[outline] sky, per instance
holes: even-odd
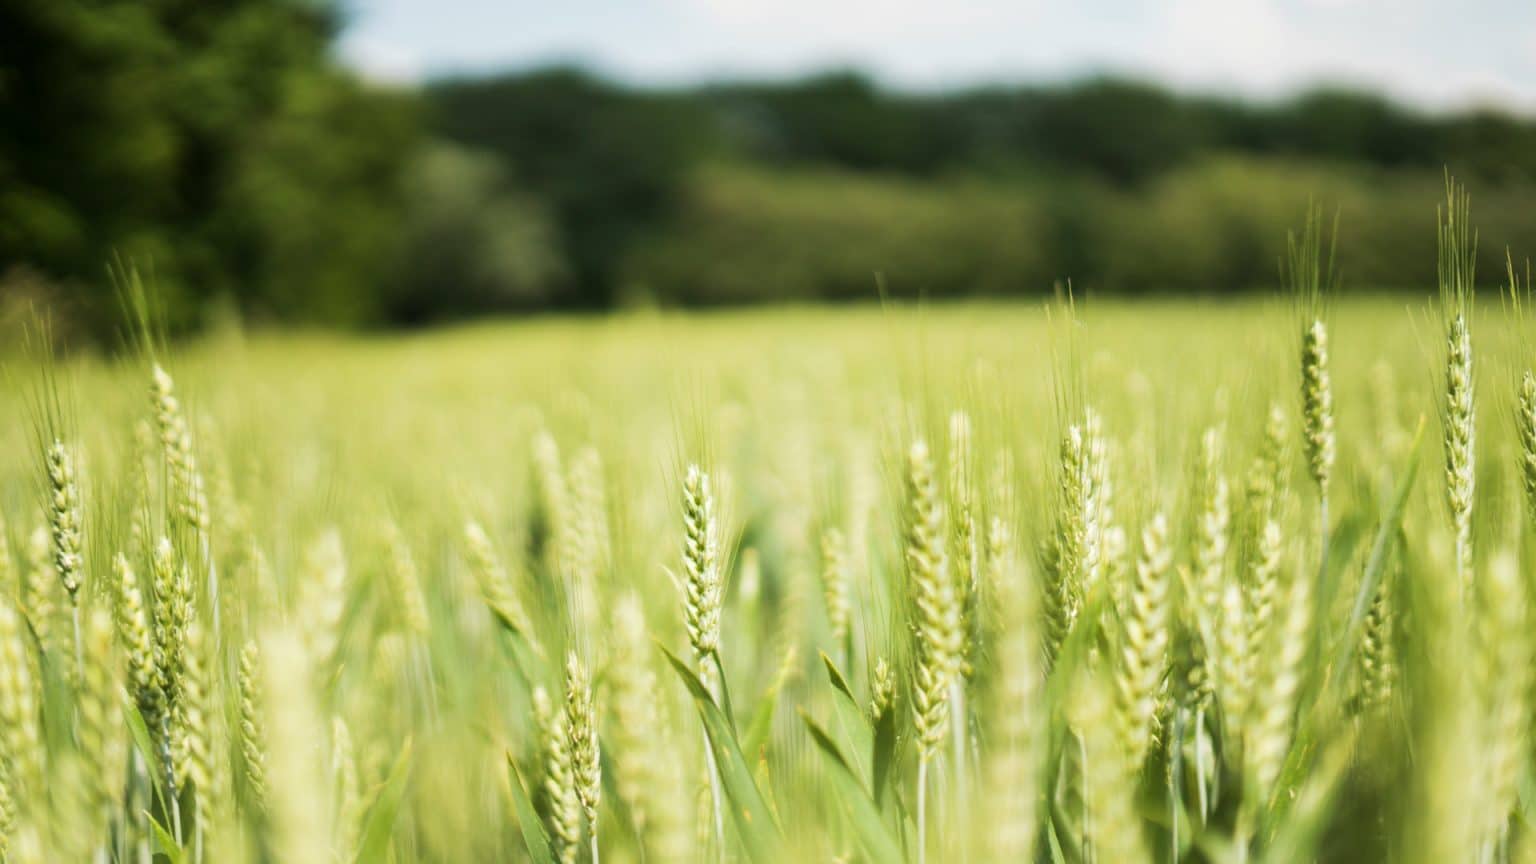
[[[1536,115],[1536,0],[946,0],[419,0],[347,0],[350,19],[340,47],[343,60],[374,80],[408,83],[449,75],[524,69],[556,63],[578,63],[623,81],[671,86],[706,80],[784,78],[837,68],[860,68],[888,85],[913,90],[941,90],[981,83],[1038,82],[1076,78],[1105,72],[1147,77],[1183,90],[1274,99],[1323,83],[1364,86],[1431,110],[1490,104]]]

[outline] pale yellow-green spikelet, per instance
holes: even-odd
[[[1487,569],[1480,592],[1483,599],[1480,636],[1481,670],[1479,689],[1483,704],[1481,712],[1483,750],[1486,761],[1482,786],[1488,799],[1479,809],[1487,821],[1483,829],[1485,841],[1496,845],[1504,841],[1517,799],[1518,785],[1529,758],[1532,647],[1529,628],[1527,589],[1513,551],[1496,555]]]
[[[1195,581],[1200,609],[1214,620],[1220,613],[1225,582],[1230,524],[1229,486],[1223,472],[1221,432],[1211,427],[1203,435],[1201,443],[1199,492],[1201,496],[1196,520],[1193,556]]]
[[[1465,582],[1470,582],[1472,546],[1472,515],[1476,483],[1474,397],[1472,354],[1470,333],[1465,314],[1457,311],[1448,326],[1447,341],[1447,364],[1444,421],[1446,493],[1456,542],[1457,567]]]
[[[1278,517],[1287,470],[1288,420],[1279,402],[1271,402],[1261,442],[1249,469],[1246,486],[1246,506],[1241,575],[1246,593],[1252,629],[1248,639],[1251,652],[1256,653],[1260,649],[1274,599],[1273,594],[1281,543]]]
[[[1224,621],[1223,608],[1230,534],[1229,488],[1223,470],[1221,432],[1213,427],[1206,430],[1201,440],[1196,492],[1198,496],[1195,517],[1192,557],[1194,595],[1191,612],[1195,617],[1199,646],[1202,650],[1201,662],[1197,671],[1201,700],[1223,695],[1217,692],[1223,682],[1221,666],[1222,636],[1217,626]]]
[[[1100,417],[1093,408],[1086,408],[1083,417],[1083,461],[1077,468],[1081,473],[1081,498],[1079,502],[1079,512],[1081,550],[1077,568],[1081,591],[1085,595],[1098,583],[1103,567],[1105,516],[1105,463],[1107,448]]]
[[[29,535],[27,549],[27,570],[21,590],[21,607],[24,612],[26,621],[31,627],[43,649],[47,651],[54,649],[56,605],[55,598],[60,584],[55,567],[51,537],[48,529],[40,523]]]
[[[133,441],[127,466],[128,479],[127,504],[130,510],[129,521],[129,548],[135,556],[147,555],[151,547],[151,480],[156,474],[152,464],[156,446],[155,433],[148,420],[142,418],[135,422],[133,429]]]
[[[1104,718],[1112,715],[1113,705],[1109,684],[1098,674],[1090,672],[1075,682],[1067,707],[1069,724],[1082,742],[1084,793],[1087,813],[1085,844],[1089,861],[1133,864],[1151,860],[1136,804],[1136,767],[1120,744],[1120,737]]]
[[[153,632],[156,687],[164,700],[164,709],[156,716],[160,729],[150,731],[157,736],[161,760],[167,786],[178,790],[185,779],[177,770],[179,759],[177,753],[180,730],[177,724],[182,719],[187,635],[192,615],[192,601],[188,574],[169,540],[162,537],[156,545],[152,558],[152,583],[154,598]]]
[[[205,837],[215,830],[216,814],[220,814],[226,803],[225,762],[217,742],[221,736],[217,727],[220,717],[216,710],[216,696],[210,676],[206,642],[201,625],[194,618],[186,632],[181,695],[173,704],[173,756],[177,781],[191,786],[194,791],[194,815],[197,832]]]
[[[1267,415],[1262,438],[1250,469],[1247,482],[1247,500],[1251,526],[1256,527],[1275,515],[1287,473],[1287,447],[1289,421],[1283,408],[1277,400],[1271,403]]]
[[[1310,476],[1321,492],[1326,497],[1336,457],[1336,441],[1334,427],[1334,411],[1330,372],[1327,327],[1321,319],[1312,319],[1304,329],[1302,340],[1302,396],[1303,440]]]
[[[869,711],[872,727],[878,726],[883,718],[894,708],[896,696],[896,678],[886,657],[882,656],[876,659],[872,672]]]
[[[48,858],[63,861],[86,861],[106,848],[100,840],[108,836],[103,828],[96,827],[92,811],[92,782],[89,776],[96,766],[87,764],[79,752],[66,749],[50,753],[46,784],[46,816],[40,821]]]
[[[1395,611],[1390,600],[1389,584],[1384,582],[1378,586],[1363,623],[1359,653],[1360,679],[1358,695],[1359,708],[1363,711],[1370,711],[1387,704],[1395,689],[1398,676],[1394,639]]]
[[[668,818],[672,803],[659,798],[661,763],[670,758],[664,747],[657,700],[657,679],[649,660],[652,649],[648,641],[643,608],[637,594],[625,593],[613,609],[613,653],[609,685],[613,707],[611,733],[615,786],[646,849],[654,849],[656,845],[651,833],[653,819],[659,822]]]
[[[597,849],[598,807],[600,802],[602,777],[597,717],[590,673],[574,651],[567,655],[565,717],[570,750],[571,767],[576,796],[579,801],[593,849]]]
[[[84,558],[82,550],[82,509],[79,486],[74,459],[62,441],[54,440],[48,449],[46,456],[46,466],[49,484],[49,522],[53,546],[54,567],[71,605],[78,605],[80,592],[84,577]]]
[[[0,602],[0,762],[6,766],[5,779],[13,801],[25,812],[32,797],[44,795],[43,750],[33,661],[28,650],[24,622],[9,602]]]
[[[540,642],[509,574],[503,565],[489,537],[479,523],[471,521],[465,525],[464,540],[468,562],[483,600],[502,625],[514,630],[539,651]]]
[[[845,540],[841,532],[833,528],[823,532],[821,546],[823,596],[832,639],[835,646],[842,646],[849,633],[851,616],[849,575]]]
[[[1085,422],[1090,448],[1091,481],[1094,489],[1093,505],[1095,510],[1099,550],[1098,557],[1098,571],[1117,577],[1127,554],[1128,542],[1124,528],[1116,521],[1112,475],[1112,443],[1104,432],[1102,416],[1090,408],[1086,413]]]
[[[582,810],[577,791],[568,720],[564,711],[549,708],[547,694],[542,712],[548,718],[540,723],[544,737],[543,794],[547,809],[548,826],[553,844],[561,861],[565,864],[574,864],[580,852]],[[540,714],[539,695],[543,690],[535,691],[535,712]]]
[[[1000,635],[996,644],[996,676],[988,707],[988,757],[983,764],[983,807],[985,814],[987,861],[1029,861],[1035,849],[1040,815],[1038,803],[1046,741],[1042,712],[1043,671],[1041,662],[1037,587],[1012,544],[1009,527],[1001,517],[993,517],[988,529],[990,556],[998,573],[995,594]]]
[[[685,579],[684,592],[685,625],[696,666],[705,685],[713,687],[714,675],[713,664],[708,659],[719,650],[724,585],[718,559],[718,529],[715,516],[715,505],[709,476],[695,465],[689,465],[684,477],[682,508],[684,528],[682,558]]]
[[[246,599],[249,605],[248,614],[256,620],[269,620],[283,613],[281,598],[276,588],[276,578],[266,552],[255,539],[250,539],[244,546],[231,575],[231,583],[238,586],[257,586]]]
[[[0,769],[0,860],[10,861],[9,854],[11,838],[15,831],[18,813],[18,806],[10,790],[11,780],[4,769]]]
[[[971,630],[984,640],[999,631],[1002,626],[997,605],[1002,592],[1010,589],[1003,582],[1016,577],[1015,571],[1023,566],[1011,526],[1017,513],[1006,503],[996,506],[987,524],[983,547],[981,584],[974,600],[978,608],[976,618],[980,625]],[[1039,612],[1039,603],[1034,608]]]
[[[1123,612],[1118,665],[1115,676],[1116,715],[1120,721],[1121,746],[1131,763],[1139,766],[1154,743],[1171,642],[1172,610],[1172,555],[1167,532],[1167,519],[1158,512],[1148,522],[1143,532],[1141,552],[1136,564],[1134,578]]]
[[[1517,399],[1516,422],[1520,444],[1518,457],[1522,484],[1525,491],[1530,519],[1536,525],[1536,374],[1527,369],[1522,376]]]
[[[577,452],[570,469],[570,488],[578,520],[577,526],[581,537],[581,547],[584,553],[584,565],[596,575],[609,566],[612,554],[612,539],[609,521],[609,505],[604,461],[596,447],[585,447]]]
[[[124,651],[127,670],[127,684],[131,695],[151,728],[158,726],[158,719],[165,706],[164,693],[160,685],[156,660],[156,651],[139,581],[124,555],[116,554],[113,560],[115,599],[115,617],[118,639]]]
[[[356,859],[364,812],[364,802],[359,785],[357,758],[350,729],[342,716],[332,716],[331,748],[331,765],[334,795],[333,814],[333,846],[335,859],[342,862],[352,861]]]
[[[269,743],[267,765],[269,787],[283,793],[269,797],[267,840],[276,861],[321,862],[330,860],[330,830],[322,760],[315,757],[326,744],[310,682],[314,680],[314,670],[305,650],[306,640],[301,634],[284,630],[267,635],[261,642],[263,692],[282,696],[266,700],[263,706]]]
[[[20,592],[21,582],[19,569],[13,557],[8,528],[3,510],[0,510],[0,600],[20,603]]]
[[[52,864],[51,854],[55,851],[50,849],[37,819],[30,818],[18,822],[13,830],[6,864]]]
[[[950,415],[948,466],[948,510],[954,541],[956,574],[964,592],[974,592],[979,578],[981,543],[976,513],[977,507],[973,469],[972,427],[969,415],[962,411],[955,411]]]
[[[570,466],[565,560],[573,606],[572,619],[580,633],[591,632],[602,618],[603,595],[600,587],[610,559],[607,501],[602,461],[597,449],[588,447],[577,452]]]
[[[1100,513],[1095,485],[1094,446],[1086,424],[1075,424],[1068,428],[1061,444],[1058,485],[1057,522],[1047,547],[1045,602],[1046,631],[1044,640],[1047,664],[1053,664],[1062,645],[1076,623],[1085,593],[1096,581],[1102,548],[1099,527]]]
[[[958,673],[962,638],[961,603],[949,568],[943,504],[936,485],[932,461],[926,443],[920,440],[914,443],[909,452],[907,479],[908,516],[905,557],[914,637],[914,654],[912,692],[914,719],[921,760],[928,761],[936,754],[949,723],[949,684]]]
[[[184,655],[187,631],[193,612],[188,575],[169,539],[161,538],[156,545],[152,558],[152,577],[154,600],[153,630],[156,683],[169,708],[173,708],[180,697],[181,681],[184,671]]]
[[[533,754],[533,763],[529,780],[530,791],[536,810],[548,821],[549,804],[547,779],[549,774],[553,744],[558,740],[563,740],[563,736],[557,734],[557,714],[547,688],[541,684],[533,684],[530,695]]]
[[[421,583],[420,573],[410,547],[397,524],[390,520],[386,526],[385,534],[388,557],[387,571],[402,622],[409,633],[418,638],[424,639],[430,635],[430,617]]]
[[[298,591],[298,605],[295,611],[302,631],[308,642],[308,652],[317,672],[322,675],[328,674],[329,666],[336,657],[349,595],[348,565],[341,537],[337,530],[331,529],[321,534],[306,551]]]
[[[1215,629],[1218,641],[1217,690],[1221,705],[1224,726],[1229,746],[1237,746],[1243,740],[1252,692],[1252,673],[1249,664],[1252,652],[1248,642],[1251,630],[1246,599],[1242,587],[1234,580],[1229,580],[1223,589],[1221,603]]]
[[[552,435],[541,431],[532,441],[532,473],[541,534],[546,567],[553,573],[561,573],[566,563],[564,559],[572,544],[573,521],[571,517],[570,495],[558,445]]]
[[[1253,548],[1249,554],[1250,568],[1247,577],[1247,617],[1249,622],[1247,672],[1251,676],[1257,672],[1271,632],[1273,616],[1280,588],[1279,576],[1283,551],[1283,538],[1279,521],[1271,516],[1263,521],[1253,542]]]
[[[1470,331],[1476,257],[1476,238],[1469,221],[1469,199],[1464,189],[1447,176],[1447,204],[1438,213],[1438,271],[1442,310],[1446,324],[1446,355],[1442,417],[1446,496],[1455,542],[1455,565],[1464,590],[1470,588],[1473,574],[1472,521],[1476,481],[1475,390],[1472,340]]]
[[[1263,669],[1258,671],[1251,708],[1252,715],[1245,744],[1245,766],[1248,776],[1248,795],[1256,807],[1266,803],[1272,793],[1292,740],[1294,720],[1312,623],[1312,594],[1310,581],[1303,574],[1292,574],[1278,610],[1280,617],[1268,636]]]
[[[124,770],[127,764],[127,728],[122,719],[124,688],[123,664],[115,644],[112,617],[104,608],[93,608],[85,618],[83,628],[84,662],[77,711],[77,741],[82,759],[91,769],[86,773],[88,810],[93,833],[106,830],[109,819],[113,816],[114,804],[126,780]]]
[[[238,673],[239,723],[240,743],[246,786],[252,805],[259,811],[265,810],[267,794],[266,769],[266,738],[265,729],[262,660],[258,643],[252,639],[243,646],[239,659]]]
[[[1479,646],[1483,619],[1475,613],[1493,586],[1476,584],[1470,594],[1450,566],[1447,552],[1442,547],[1434,572],[1442,578],[1415,579],[1405,585],[1414,629],[1405,643],[1410,650],[1406,680],[1413,689],[1413,771],[1405,776],[1402,859],[1410,864],[1433,864],[1453,860],[1478,860],[1489,820],[1486,704],[1482,696],[1484,655]]]
[[[170,492],[175,513],[202,536],[206,536],[209,528],[209,509],[202,476],[198,469],[189,428],[180,403],[174,392],[174,383],[170,375],[157,363],[152,366],[151,401],[171,484]]]

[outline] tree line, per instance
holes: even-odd
[[[479,314],[552,308],[599,309],[632,303],[708,303],[873,297],[874,271],[888,273],[892,290],[933,296],[1040,293],[1067,276],[1092,291],[1246,291],[1271,279],[1276,252],[1269,223],[1291,221],[1308,196],[1335,201],[1362,237],[1353,261],[1361,279],[1381,288],[1412,287],[1423,278],[1412,253],[1422,226],[1397,214],[1451,169],[1486,195],[1487,254],[1536,240],[1536,121],[1488,109],[1429,115],[1369,93],[1327,89],[1273,104],[1180,94],[1141,82],[1103,78],[1050,86],[996,86],[927,94],[898,93],[850,71],[790,81],[655,89],[622,85],[570,67],[389,89],[363,81],[337,63],[331,48],[345,22],[337,6],[308,0],[160,0],[13,0],[0,9],[0,313],[23,302],[45,302],[86,332],[102,332],[117,313],[106,271],[113,259],[130,260],[156,280],[178,327],[196,327],[222,310],[253,320],[348,325],[412,324]]]

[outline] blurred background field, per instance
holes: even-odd
[[[1357,84],[1317,84],[1265,95],[1172,87],[1130,72],[1082,70],[1039,80],[969,78],[921,88],[862,72],[804,68],[774,77],[637,79],[579,66],[447,69],[401,82],[362,74],[337,41],[407,6],[259,0],[224,5],[18,0],[0,9],[0,319],[14,323],[28,304],[52,307],[63,337],[111,338],[120,314],[105,269],[114,258],[134,262],[157,283],[178,332],[224,322],[379,327],[538,311],[874,299],[878,294],[931,299],[1041,297],[1069,278],[1080,295],[1231,295],[1272,287],[1285,233],[1312,199],[1339,213],[1345,288],[1424,296],[1433,277],[1433,213],[1447,167],[1470,185],[1480,232],[1482,273],[1500,272],[1506,247],[1520,257],[1536,245],[1536,122],[1514,102],[1468,98],[1416,103]],[[511,10],[487,14],[487,28],[505,23]],[[1455,69],[1452,56],[1424,57]],[[1510,9],[1511,33],[1525,20]]]
[[[661,510],[632,540],[648,544],[635,579],[650,579],[676,551],[665,521],[680,460],[703,451],[733,471],[751,471],[762,456],[773,488],[809,496],[797,508],[834,503],[834,474],[853,448],[894,472],[906,437],[941,427],[952,403],[963,402],[1006,448],[1019,448],[1019,482],[1044,497],[1054,476],[1063,381],[1076,381],[1132,456],[1124,491],[1150,502],[1182,493],[1198,430],[1217,424],[1239,440],[1258,435],[1272,400],[1289,406],[1296,374],[1294,316],[1284,300],[1248,297],[1218,304],[1171,300],[1079,302],[1074,323],[1055,303],[978,302],[926,307],[803,307],[675,313],[638,312],[603,318],[548,316],[526,323],[483,323],[363,338],[310,331],[247,335],[216,331],[184,347],[172,366],[189,413],[230,480],[261,494],[266,511],[252,525],[274,543],[306,540],[313,526],[358,519],[357,503],[407,505],[428,523],[453,531],[482,504],[528,506],[529,442],[542,430],[602,452],[618,502],[642,500]],[[1440,356],[1439,313],[1427,304],[1375,296],[1340,300],[1330,314],[1338,426],[1361,432],[1341,439],[1340,486],[1370,498],[1373,470],[1393,465],[1419,417],[1435,422]],[[83,448],[99,459],[127,458],[144,397],[137,363],[84,355],[64,370]],[[1479,374],[1499,382],[1516,375],[1528,353],[1527,327],[1491,300],[1473,321],[1481,348]],[[1519,478],[1506,469],[1514,438],[1490,433],[1480,492],[1495,513],[1517,502]],[[27,423],[2,430],[11,510],[25,514],[34,487],[21,479],[35,468]],[[1512,389],[1491,386],[1479,394],[1478,414],[1496,429],[1511,412]],[[741,499],[731,509],[749,535],[754,514],[779,509]],[[27,389],[13,386],[1,404],[11,416],[27,416]],[[1425,483],[1424,504],[1438,508],[1438,486]],[[764,493],[742,477],[744,496]]]
[[[363,338],[314,332],[207,334],[169,360],[206,480],[209,548],[223,586],[199,610],[222,609],[212,668],[229,669],[239,645],[275,621],[302,622],[323,549],[345,550],[333,662],[322,668],[322,718],[347,745],[274,739],[271,753],[304,753],[312,788],[279,787],[276,799],[316,808],[321,845],[350,861],[362,815],[389,786],[397,758],[410,770],[400,812],[387,826],[379,861],[525,860],[506,796],[504,749],[530,773],[542,770],[530,688],[560,682],[512,659],[481,599],[463,525],[483,523],[550,652],[565,643],[619,664],[626,656],[605,622],[625,597],[639,599],[648,640],[682,651],[677,490],[683,464],[703,453],[716,473],[727,588],[723,658],[744,736],[761,710],[770,721],[750,759],[794,854],[819,861],[850,850],[827,775],[797,709],[830,725],[839,705],[819,655],[834,657],[859,695],[871,692],[875,658],[904,656],[901,461],[914,436],[943,442],[953,409],[973,417],[981,467],[1005,458],[1016,468],[1003,488],[1019,509],[1019,548],[1031,551],[1050,543],[1064,381],[1092,400],[1114,445],[1115,520],[1136,527],[1160,510],[1172,515],[1174,549],[1197,548],[1201,430],[1212,428],[1233,444],[1217,468],[1235,476],[1259,447],[1270,404],[1297,416],[1296,317],[1283,301],[1244,298],[1223,305],[1164,300],[1087,302],[1070,319],[1061,305],[1009,303],[629,314],[486,324]],[[1342,630],[1378,516],[1409,457],[1414,427],[1438,405],[1439,318],[1423,304],[1373,297],[1341,299],[1330,313],[1339,450],[1332,569],[1319,585],[1317,651]],[[692,707],[658,654],[640,657],[661,722],[654,739],[636,744],[614,708],[603,708],[604,759],[610,770],[657,770],[641,793],[605,791],[600,827],[604,860],[708,860],[708,800]],[[115,551],[134,549],[131,479],[142,453],[147,390],[142,362],[80,355],[59,370],[64,410],[81,457],[89,574],[104,574]],[[1354,770],[1320,782],[1341,806],[1296,817],[1313,839],[1301,859],[1270,850],[1262,860],[1443,860],[1401,846],[1419,823],[1398,814],[1451,776],[1408,764],[1402,735],[1421,746],[1441,740],[1388,714],[1351,716],[1376,742],[1351,748]],[[1529,331],[1492,303],[1473,317],[1485,390],[1480,391],[1479,543],[1506,544],[1522,507],[1511,418],[1514,377],[1529,359]],[[564,572],[548,562],[544,439],[574,472],[593,454],[608,563],[594,575],[601,618],[572,630]],[[1419,482],[1404,514],[1396,584],[1450,585],[1450,545],[1439,482]],[[31,428],[13,422],[0,429],[0,506],[17,556],[42,518]],[[834,638],[822,597],[820,537],[850,526],[852,639]],[[211,836],[213,860],[269,860],[246,843],[270,830],[250,803]],[[1310,568],[1308,504],[1299,490],[1283,499],[1287,571]],[[215,680],[213,729],[236,729],[234,684]],[[996,829],[960,810],[944,819],[946,842]],[[27,416],[27,389],[0,389],[0,414]],[[978,651],[977,698],[994,693],[991,648]],[[1479,772],[1459,769],[1456,801],[1470,811]],[[613,706],[624,674],[602,665],[602,705]],[[1306,490],[1299,455],[1280,464],[1287,488]],[[1426,628],[1433,648],[1467,650],[1440,628]],[[641,840],[630,807],[653,806]],[[1415,717],[1458,708],[1413,701]],[[251,795],[247,767],[236,787],[240,802]],[[419,591],[425,618],[413,619],[412,591]]]

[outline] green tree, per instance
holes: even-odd
[[[570,282],[553,299],[563,306],[602,307],[613,302],[620,264],[646,231],[673,216],[684,192],[685,181],[715,140],[710,118],[700,101],[692,96],[624,90],[576,71],[558,69],[522,76],[476,81],[449,81],[434,86],[431,97],[435,129],[453,142],[497,155],[520,184],[550,207],[570,269]]]
[[[500,162],[494,157],[439,143],[423,151],[407,171],[405,190],[411,204],[406,214],[401,260],[387,281],[389,318],[399,322],[418,323],[441,318],[543,306],[566,274],[552,223],[542,204],[513,189]]]
[[[81,311],[103,330],[116,311],[103,275],[114,252],[132,259],[154,274],[172,309],[190,317],[203,302],[219,294],[237,298],[246,309],[282,318],[365,320],[376,313],[367,286],[387,264],[401,166],[415,139],[409,99],[371,92],[335,68],[327,51],[340,22],[332,5],[306,0],[156,0],[7,0],[0,13],[0,272],[24,264],[72,286]]]

